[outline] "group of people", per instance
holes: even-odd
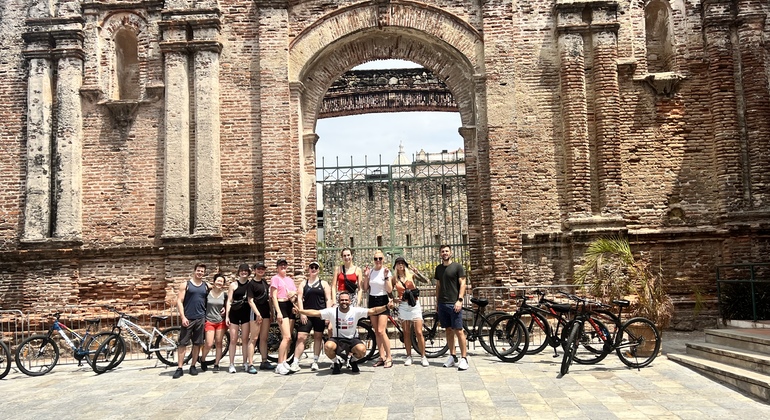
[[[276,262],[276,273],[268,282],[265,277],[267,266],[260,262],[250,266],[244,263],[238,267],[236,278],[228,287],[223,273],[216,273],[209,284],[205,282],[206,266],[201,263],[195,265],[193,276],[179,287],[177,303],[182,322],[178,351],[179,365],[172,378],[184,376],[183,365],[187,347],[192,345],[189,375],[198,375],[198,366],[205,372],[211,363],[213,371],[219,371],[224,333],[230,334],[229,373],[236,373],[235,357],[239,334],[242,345],[243,370],[254,375],[260,370],[274,370],[277,374],[286,375],[300,370],[299,357],[288,363],[293,329],[297,330],[294,355],[303,354],[308,334],[313,333],[313,359],[310,370],[317,371],[321,349],[332,362],[332,374],[339,374],[346,363],[354,373],[359,371],[358,360],[364,356],[366,347],[356,334],[359,319],[369,317],[375,335],[380,357],[372,366],[390,368],[393,363],[387,330],[388,314],[397,307],[405,337],[416,334],[421,366],[428,367],[422,331],[422,308],[414,295],[418,287],[414,275],[421,274],[402,257],[395,258],[392,270],[385,266],[385,255],[379,250],[374,253],[373,266],[362,269],[353,264],[352,249],[344,248],[341,253],[343,264],[335,268],[331,285],[319,277],[320,265],[317,261],[309,262],[306,278],[298,285],[287,273],[288,262],[282,258]],[[452,260],[451,247],[442,244],[440,251],[441,263],[435,269],[437,312],[441,327],[445,328],[450,355],[442,366],[468,370],[466,342],[462,326],[462,304],[466,289],[466,276],[464,266]],[[267,338],[272,313],[282,333],[276,365],[267,361]],[[413,363],[411,340],[404,340],[406,348],[405,367]],[[262,357],[258,368],[254,363],[254,356],[257,349]],[[205,362],[214,347],[215,357],[214,362]],[[367,305],[363,308],[362,299],[364,291],[369,295]],[[323,345],[323,331],[328,331],[329,340]],[[455,339],[460,349],[460,358],[456,357]]]

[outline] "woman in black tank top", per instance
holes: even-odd
[[[307,279],[302,282],[298,288],[298,296],[297,303],[300,309],[313,309],[320,310],[332,306],[331,293],[331,288],[327,282],[319,279],[319,273],[320,265],[315,261],[308,264],[308,272]],[[321,351],[323,343],[323,333],[326,326],[326,322],[320,318],[308,317],[304,315],[300,315],[296,323],[296,327],[298,332],[296,344],[294,361],[289,370],[296,371],[300,370],[298,361],[305,348],[305,342],[308,334],[312,329],[314,332],[313,346],[314,358],[310,370],[318,370],[317,364]]]

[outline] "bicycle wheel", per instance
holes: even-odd
[[[10,350],[6,343],[0,341],[0,379],[4,378],[8,374],[10,370],[11,364],[11,359],[12,361]]]
[[[661,347],[660,333],[652,322],[644,317],[633,318],[622,325],[619,332],[619,336],[616,340],[616,352],[621,361],[626,365],[633,368],[640,368],[649,365],[657,356]]]
[[[489,343],[489,337],[492,330],[492,323],[496,320],[509,315],[508,313],[500,311],[496,311],[489,314],[481,314],[478,320],[478,324],[475,329],[476,336],[483,349],[489,354],[494,355],[491,345]]]
[[[581,330],[582,332],[579,338],[579,346],[574,357],[574,362],[587,365],[595,364],[605,359],[611,350],[611,345],[612,341],[610,332],[603,322],[595,318],[591,318],[592,324],[588,319],[584,320]]]
[[[435,358],[443,356],[448,350],[448,345],[446,339],[446,334],[445,329],[441,328],[436,313],[432,311],[431,313],[423,314],[423,333],[425,344],[425,353],[428,358]]]
[[[521,359],[526,353],[528,346],[528,340],[526,328],[520,319],[513,315],[507,315],[497,319],[493,325],[489,334],[488,338],[490,345],[491,352],[502,361],[507,362],[515,362]]]
[[[268,332],[268,354],[267,359],[272,362],[277,362],[279,355],[279,349],[282,339],[281,330],[276,322],[272,322]],[[293,336],[287,353],[287,361],[292,359],[295,347],[296,336]],[[258,344],[256,348],[258,349]]]
[[[222,347],[223,345],[222,354],[222,359],[221,360],[225,358],[229,349],[230,337],[229,332],[225,331],[223,338]],[[206,366],[210,366],[215,365],[219,363],[219,361],[215,360],[216,356],[216,349],[212,348],[209,352],[210,356],[213,352],[213,358],[208,358],[205,362]],[[187,357],[186,355],[185,363],[189,363],[192,355],[191,352]],[[259,352],[258,351],[258,347],[255,347],[255,351]]]
[[[118,366],[124,360],[126,353],[126,346],[124,340],[120,335],[113,333],[108,333],[109,335],[101,344],[93,354],[90,354],[88,359],[93,371],[98,374],[104,373]]]
[[[551,334],[551,327],[546,317],[538,313],[532,312],[522,314],[521,318],[520,318],[525,327],[528,337],[529,344],[525,354],[532,355],[540,353],[548,346],[549,340],[548,338]]]
[[[162,331],[160,336],[156,337],[153,347],[156,349],[155,353],[160,361],[169,366],[178,366],[177,356],[178,358],[177,349],[178,350],[181,327],[176,326],[168,328]],[[191,352],[191,346],[188,346],[187,353]],[[188,358],[189,354],[185,354],[185,360]]]
[[[365,362],[379,356],[379,353],[377,349],[377,345],[375,333],[369,323],[363,320],[360,320],[357,325],[358,338],[363,342],[366,347],[365,356],[358,361]]]
[[[578,321],[571,321],[568,334],[567,339],[564,343],[564,352],[560,368],[560,372],[562,376],[568,373],[573,360],[579,346],[580,337],[582,334],[582,322]]]
[[[21,342],[17,349],[15,357],[16,364],[20,371],[30,376],[41,376],[51,371],[56,365],[58,361],[60,353],[58,346],[53,339],[46,335],[34,335]]]

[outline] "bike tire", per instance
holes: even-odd
[[[442,356],[449,350],[446,338],[446,331],[439,324],[437,313],[433,312],[423,314],[423,333],[425,344],[425,355],[429,358],[437,358]]]
[[[222,353],[220,361],[225,358],[229,350],[230,336],[229,331],[225,330],[223,337],[222,346],[223,346]],[[198,360],[201,364],[205,363],[206,366],[218,365],[219,361],[211,359],[204,362]],[[191,352],[187,357],[186,355],[185,363],[189,363],[192,356]],[[216,350],[213,346],[209,353],[214,353],[214,359],[216,358]],[[258,351],[258,347],[255,347],[255,351],[259,352]]]
[[[510,315],[508,313],[500,311],[495,311],[488,314],[481,314],[479,318],[479,324],[477,330],[477,338],[483,349],[490,355],[495,355],[489,342],[489,337],[492,330],[492,324],[494,320]]]
[[[529,344],[525,354],[532,355],[542,352],[549,344],[549,338],[552,334],[550,325],[546,317],[536,312],[527,312],[521,315],[523,316],[528,315],[529,319],[522,319],[528,335]]]
[[[156,337],[153,347],[157,349],[155,353],[158,359],[165,364],[169,366],[178,366],[177,358],[178,358],[177,350],[178,350],[181,327],[175,326],[162,330],[160,336]],[[186,360],[189,355],[185,355]]]
[[[594,327],[587,319],[583,321],[579,342],[580,344],[574,356],[574,362],[579,364],[588,365],[595,364],[605,359],[612,349],[612,337],[606,325],[598,319],[592,318],[593,322],[597,324],[598,331]]]
[[[567,339],[564,343],[564,352],[560,368],[560,373],[562,376],[568,374],[571,365],[574,359],[575,354],[579,346],[579,342],[582,331],[582,322],[576,321],[572,321],[570,324],[569,332]]]
[[[86,344],[79,350],[85,353],[85,358],[89,366],[93,367],[93,360],[94,356],[98,354],[99,348],[105,342],[115,333],[111,331],[107,332],[101,332],[94,335],[88,337]],[[100,363],[104,364],[104,360],[99,360]]]
[[[629,320],[622,325],[619,331],[615,342],[616,352],[621,361],[626,365],[632,368],[640,368],[649,365],[657,356],[660,350],[662,342],[661,343],[660,333],[651,320],[640,317],[636,317]]]
[[[270,324],[267,341],[268,342],[267,359],[271,362],[277,362],[279,355],[279,347],[282,340],[282,334],[277,322],[274,322]],[[287,362],[290,362],[293,357],[296,341],[296,334],[292,331],[293,336],[287,353]],[[254,349],[258,349],[258,345]]]
[[[20,371],[29,376],[41,376],[46,374],[52,370],[58,362],[60,354],[59,347],[52,338],[47,335],[34,335],[22,341],[18,347],[15,356],[16,365]]]
[[[9,372],[11,367],[12,359],[10,349],[6,343],[0,341],[0,379],[4,378]]]
[[[497,319],[492,326],[488,338],[492,354],[502,361],[510,363],[518,361],[526,354],[529,343],[526,327],[520,319],[514,315],[507,315]]]
[[[94,354],[90,355],[88,359],[93,371],[99,375],[113,369],[120,365],[124,359],[127,351],[125,342],[119,334],[113,333],[109,333],[109,337],[106,338],[98,348]]]
[[[357,324],[358,337],[364,344],[366,348],[365,353],[363,358],[359,359],[359,362],[365,362],[373,359],[379,357],[379,353],[377,346],[376,336],[370,324],[362,319]]]

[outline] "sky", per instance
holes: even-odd
[[[458,131],[461,121],[459,112],[401,112],[397,113],[379,113],[321,119],[317,122],[316,131],[319,139],[316,145],[317,167],[328,166],[349,165],[352,157],[353,164],[360,165],[366,161],[372,164],[390,164],[395,160],[399,151],[399,145],[403,144],[405,153],[410,158],[422,149],[428,153],[435,153],[444,150],[454,150],[463,147],[463,140]],[[421,67],[413,62],[397,60],[380,60],[366,63],[353,69],[355,70]]]

